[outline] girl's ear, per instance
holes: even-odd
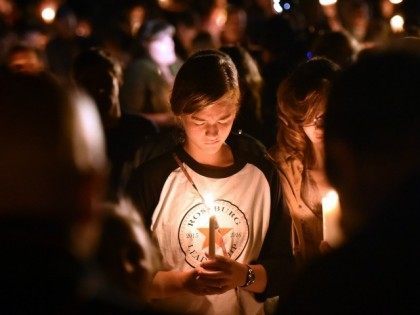
[[[182,129],[184,129],[183,121],[182,116],[175,116],[175,118],[174,118],[176,126]]]

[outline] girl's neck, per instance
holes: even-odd
[[[234,163],[234,159],[233,154],[230,148],[227,144],[223,144],[220,149],[216,152],[212,154],[205,153],[196,149],[192,146],[185,142],[184,146],[184,150],[195,160],[200,164],[218,167],[226,167],[231,165]]]
[[[314,163],[312,167],[312,170],[322,170],[322,172],[325,168],[325,157],[324,148],[322,144],[317,144],[319,145],[313,145],[314,161]]]

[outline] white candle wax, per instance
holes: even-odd
[[[339,222],[341,214],[340,210],[339,199],[338,194],[332,190],[327,193],[322,199],[323,228],[323,240],[327,242],[331,247],[336,247],[341,244],[343,238],[342,233]]]
[[[217,226],[216,219],[215,215],[213,215],[209,217],[209,256],[210,258],[214,258],[215,256],[215,235]]]

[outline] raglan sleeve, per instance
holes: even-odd
[[[155,189],[152,181],[151,180],[151,175],[145,168],[143,164],[132,172],[130,176],[124,193],[125,197],[131,201],[141,216],[144,218],[146,226],[150,226],[151,222],[151,218],[155,207],[159,198],[159,192]]]
[[[296,270],[296,264],[293,256],[291,242],[291,219],[287,209],[284,205],[282,191],[279,174],[273,165],[268,177],[270,183],[271,203],[270,221],[266,236],[264,240],[260,254],[258,258],[254,263],[263,265],[267,274],[267,283],[265,291],[255,295],[256,299],[261,302],[270,297],[276,296],[280,296],[289,288],[290,284],[294,277]]]

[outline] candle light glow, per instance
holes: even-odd
[[[52,7],[48,6],[44,8],[43,8],[41,12],[41,16],[43,20],[47,23],[50,23],[55,19],[56,13],[55,9]]]
[[[325,6],[336,4],[337,0],[319,0],[320,5]]]
[[[323,225],[323,239],[332,247],[337,247],[342,241],[342,234],[341,229],[339,223],[341,213],[340,211],[339,198],[337,193],[333,190],[330,190],[322,199],[322,203]]]
[[[402,32],[404,29],[404,18],[400,15],[394,15],[390,20],[391,30],[392,28],[393,32]]]

